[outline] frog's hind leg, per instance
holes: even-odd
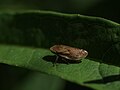
[[[59,58],[58,54],[57,56],[56,54],[56,58],[54,62],[53,61],[53,66],[55,66]]]

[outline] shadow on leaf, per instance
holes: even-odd
[[[54,63],[56,63],[54,62],[58,63],[67,64],[77,64],[82,62],[80,61],[71,60],[67,59],[64,59],[61,57],[58,58],[57,62],[56,61],[56,55],[49,55],[44,57],[43,56],[43,60]]]
[[[110,75],[112,76],[103,77],[103,79],[94,80],[85,82],[83,83],[91,83],[104,84],[111,82],[118,81],[120,81],[120,75]]]

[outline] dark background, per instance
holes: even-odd
[[[120,0],[0,0],[0,11],[8,11],[25,10],[45,10],[61,12],[66,13],[80,14],[85,15],[98,17],[102,17],[119,23],[120,21],[120,5]],[[1,86],[0,90],[10,90],[11,87],[14,87],[15,83],[19,81],[22,78],[27,76],[31,71],[22,69],[16,69],[16,67],[12,67],[7,65],[1,64],[0,65],[0,69],[1,67],[0,74],[0,88]],[[86,87],[80,86],[76,84],[66,81],[65,83],[64,90],[91,90],[91,89]]]
[[[3,10],[28,10],[26,9],[32,10],[30,9],[35,10],[46,10],[62,12],[67,13],[77,13],[85,15],[94,16],[102,17],[108,19],[115,21],[119,23],[120,12],[119,11],[120,7],[119,3],[120,5],[120,0],[28,0],[30,1],[26,0],[0,0],[0,9]]]

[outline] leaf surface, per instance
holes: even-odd
[[[18,12],[1,12],[0,15],[0,63],[3,63],[20,67],[27,68],[33,70],[35,70],[58,76],[69,81],[89,87],[100,90],[114,90],[119,90],[120,88],[120,75],[119,77],[120,67],[119,69],[120,64],[119,60],[120,56],[120,48],[119,44],[120,34],[120,25],[114,22],[102,18],[85,16],[77,14],[67,14],[45,11],[20,11]],[[57,63],[59,64],[53,67],[52,63],[55,59],[54,54],[50,52],[49,48],[53,45],[55,45],[56,44],[63,44],[84,49],[88,51],[89,53],[88,57],[86,59],[82,59],[80,63],[71,63],[68,65],[63,62]]]

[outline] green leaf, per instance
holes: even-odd
[[[30,69],[39,71],[58,76],[62,78],[78,84],[93,88],[99,90],[114,90],[119,90],[120,88],[119,83],[120,85],[120,78],[119,74],[120,67],[119,69],[120,64],[119,60],[120,50],[119,42],[120,32],[120,25],[114,22],[102,18],[85,16],[77,14],[65,14],[53,12],[43,11],[20,11],[18,12],[1,12],[0,15],[0,62],[3,63],[16,66]],[[76,47],[86,49],[89,53],[88,58],[84,59],[82,59],[82,62],[78,63],[72,63],[68,65],[62,62],[57,64],[59,65],[53,67],[52,61],[53,62],[55,58],[56,57],[53,57],[54,54],[50,52],[49,48],[55,44],[63,44]]]
[[[23,79],[21,83],[17,83],[19,84],[15,86],[17,87],[13,89],[16,90],[64,90],[62,89],[63,87],[65,82],[59,78],[57,77],[53,77],[49,75],[36,72],[34,72],[30,73],[25,79],[24,77],[24,81]]]

